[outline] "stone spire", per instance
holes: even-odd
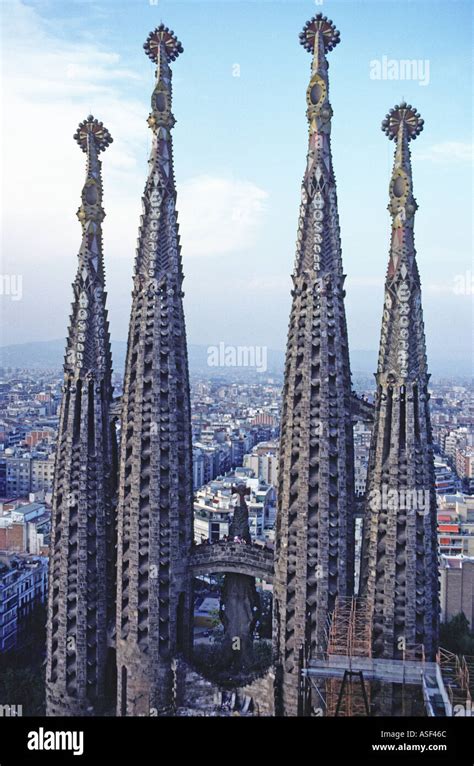
[[[389,211],[392,219],[390,255],[385,284],[384,306],[376,382],[377,386],[375,420],[369,459],[361,573],[361,594],[367,598],[371,610],[374,656],[401,658],[406,650],[423,643],[427,658],[433,659],[437,648],[438,630],[438,575],[433,453],[429,406],[428,380],[420,282],[414,244],[414,218],[417,206],[413,193],[409,141],[416,138],[424,126],[419,114],[411,105],[403,103],[392,108],[381,126],[389,139],[396,141],[395,158],[389,189]]]
[[[117,627],[118,715],[156,715],[170,711],[173,694],[173,659],[188,647],[190,638],[189,616],[191,611],[187,562],[193,531],[191,428],[188,369],[182,285],[183,277],[177,219],[171,132],[175,122],[171,109],[171,63],[182,51],[181,44],[170,30],[161,25],[149,35],[144,48],[156,65],[156,80],[148,123],[153,132],[149,171],[142,200],[143,205],[136,258],[123,397],[118,510]]]
[[[308,656],[325,648],[327,623],[337,596],[351,595],[353,587],[354,553],[353,524],[354,466],[351,415],[351,382],[347,332],[344,304],[344,286],[335,178],[332,165],[330,141],[332,110],[329,100],[327,53],[337,45],[341,36],[330,20],[319,14],[306,24],[300,36],[301,43],[312,55],[311,79],[307,91],[307,116],[309,124],[309,144],[306,169],[302,186],[291,308],[287,346],[281,434],[274,595],[274,638],[275,660],[281,672],[280,713],[297,715],[298,657],[303,646]]]
[[[112,616],[114,581],[114,523],[112,503],[115,485],[116,443],[109,410],[112,399],[110,338],[107,317],[101,226],[103,220],[101,166],[99,155],[113,140],[102,123],[89,116],[79,127],[74,137],[87,156],[87,170],[78,217],[82,227],[82,238],[77,275],[73,284],[73,300],[64,366],[63,398],[61,404],[53,497],[47,640],[47,715],[84,715],[101,712],[104,700],[104,680],[107,646],[107,624]]]

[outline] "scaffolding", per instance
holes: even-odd
[[[326,683],[326,715],[338,717],[366,716],[370,714],[370,685],[365,682],[363,671],[351,669],[351,659],[357,657],[371,658],[371,629],[366,600],[352,597],[337,599],[329,631],[327,652],[328,657],[343,656],[349,658],[348,668],[344,673],[342,680],[338,678],[327,678]]]
[[[316,715],[352,717],[386,714],[390,711],[397,710],[397,715],[419,715],[438,716],[452,715],[449,694],[445,688],[440,659],[436,662],[427,661],[423,644],[406,645],[400,659],[372,658],[371,645],[371,614],[366,600],[354,597],[337,599],[332,617],[328,623],[326,651],[306,658],[303,647],[301,653],[301,695],[303,715]],[[453,679],[451,697],[455,704],[464,704],[469,711],[469,660],[444,652],[443,661],[445,668],[450,669]],[[462,692],[456,699],[455,694],[459,688]]]
[[[474,681],[474,657],[459,656],[440,647],[437,659],[453,711],[454,716],[460,711],[464,710],[464,715],[472,715],[472,696]]]

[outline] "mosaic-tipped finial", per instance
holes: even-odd
[[[113,139],[108,130],[104,127],[103,123],[99,121],[90,114],[84,121],[79,124],[77,131],[73,137],[77,142],[83,151],[83,152],[87,152],[87,135],[91,136],[94,140],[98,152],[104,151],[113,141]]]
[[[333,22],[321,13],[319,13],[307,22],[299,36],[300,42],[309,53],[314,53],[314,47],[316,34],[319,29],[322,33],[324,42],[324,49],[326,53],[334,48],[340,41],[340,33],[336,28]]]
[[[177,38],[172,30],[161,23],[155,30],[151,32],[143,46],[147,54],[151,60],[157,63],[159,46],[164,43],[168,59],[173,62],[183,51],[183,47],[181,43]]]
[[[422,131],[424,124],[424,120],[420,117],[420,113],[410,104],[407,105],[403,100],[401,103],[394,106],[387,114],[381,126],[383,132],[387,135],[390,140],[396,139],[397,137],[400,125],[403,121],[406,127],[406,132],[408,140],[415,140]]]

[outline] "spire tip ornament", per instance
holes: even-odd
[[[155,30],[150,33],[143,47],[147,55],[153,62],[157,63],[158,59],[158,51],[160,44],[164,44],[166,50],[168,61],[174,61],[183,51],[183,47],[181,43],[175,35],[173,30],[171,30],[163,24],[160,24]]]
[[[90,135],[94,140],[98,152],[104,151],[113,141],[113,139],[109,131],[104,127],[103,123],[99,121],[90,114],[86,119],[79,124],[77,131],[73,137],[79,145],[83,152],[87,153],[87,136]]]
[[[408,140],[415,140],[423,130],[424,122],[419,113],[411,104],[407,105],[404,101],[390,109],[382,123],[381,128],[384,133],[388,136],[389,140],[393,140],[397,138],[401,123],[404,123],[406,127],[406,133]]]
[[[340,41],[340,33],[336,28],[333,22],[321,13],[319,13],[307,22],[299,36],[301,45],[310,53],[314,53],[315,40],[317,32],[321,31],[323,36],[325,53],[331,51]]]

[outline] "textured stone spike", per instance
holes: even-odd
[[[52,507],[52,527],[47,639],[47,715],[85,715],[101,712],[104,701],[104,682],[107,646],[107,627],[114,624],[115,558],[115,516],[113,506],[115,487],[116,445],[110,418],[112,365],[106,306],[105,281],[102,250],[101,223],[103,219],[101,165],[98,156],[112,141],[110,133],[90,115],[79,127],[74,137],[87,155],[87,172],[78,215],[83,231],[77,274],[73,286],[74,297],[67,342]],[[92,228],[95,234],[91,244],[90,235]]]
[[[327,620],[334,606],[336,596],[351,596],[353,587],[354,547],[353,501],[354,497],[354,465],[351,414],[351,383],[344,301],[344,287],[335,178],[333,173],[330,140],[332,110],[328,95],[328,65],[325,54],[340,40],[332,24],[319,13],[304,29],[303,46],[313,54],[311,77],[307,92],[309,143],[306,172],[303,181],[293,281],[294,285],[287,346],[281,434],[274,593],[274,648],[276,661],[281,668],[281,714],[297,715],[298,681],[298,655],[303,644],[309,654],[324,650]],[[309,417],[313,409],[317,416]]]
[[[435,489],[432,439],[429,409],[428,376],[421,299],[421,290],[414,243],[414,218],[417,207],[414,197],[409,142],[422,132],[423,122],[413,107],[401,104],[390,111],[390,121],[384,121],[382,128],[389,138],[396,140],[395,158],[389,190],[389,209],[392,220],[390,253],[385,285],[385,295],[378,364],[375,421],[370,453],[367,483],[367,501],[364,521],[360,592],[367,600],[372,614],[374,655],[399,659],[405,646],[423,644],[426,656],[434,660],[438,642],[439,618]],[[402,591],[404,595],[403,610],[398,609],[394,620],[393,601]]]
[[[172,662],[177,653],[186,649],[190,640],[190,590],[187,564],[193,529],[191,429],[188,368],[182,287],[183,277],[177,219],[171,131],[175,121],[171,111],[171,64],[183,47],[162,24],[148,38],[144,48],[156,64],[156,79],[148,122],[153,134],[149,171],[142,200],[143,207],[136,258],[123,397],[118,509],[117,626],[118,715],[147,715],[167,712],[172,704]]]

